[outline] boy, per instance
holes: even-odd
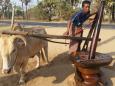
[[[67,24],[67,31],[62,35],[67,35],[79,37],[82,37],[83,31],[82,26],[85,21],[91,16],[97,13],[90,14],[90,6],[91,2],[87,0],[86,0],[82,2],[82,10],[79,12],[74,14],[70,19]],[[82,41],[80,41],[70,40],[69,50],[69,54],[71,55],[75,53],[80,51],[80,46]]]

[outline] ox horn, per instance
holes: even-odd
[[[13,40],[17,39],[18,38],[22,40],[24,43],[26,47],[27,43],[25,37],[19,35],[15,35],[17,36],[14,36]]]

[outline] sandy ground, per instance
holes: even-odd
[[[50,65],[45,65],[41,68],[39,69],[35,69],[35,59],[30,59],[27,68],[28,71],[27,76],[27,82],[25,86],[68,86],[68,79],[69,77],[74,75],[74,67],[72,66],[70,60],[69,62],[67,51],[68,53],[68,45],[58,44],[53,43],[49,42],[49,55]],[[102,68],[103,73],[105,74],[108,80],[108,86],[115,86],[115,63],[114,65],[115,59],[115,30],[113,29],[102,29],[100,34],[101,42],[99,42],[98,46],[97,51],[102,53],[106,53],[112,56],[113,57],[113,61],[108,67],[104,68]],[[18,75],[13,73],[9,75],[4,75],[0,73],[0,86],[18,86],[18,81],[19,77]],[[60,35],[64,34],[62,33],[67,29],[64,27],[59,28],[57,27],[47,27],[47,30],[48,34]],[[85,31],[84,29],[84,36],[86,36],[88,32],[87,28]],[[66,40],[56,40],[58,41],[62,41],[64,42]]]

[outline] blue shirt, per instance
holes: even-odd
[[[89,18],[90,14],[90,12],[86,13],[85,13],[82,11],[76,13],[71,17],[72,23],[73,21],[74,26],[82,26],[83,23]]]

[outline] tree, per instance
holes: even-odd
[[[59,17],[59,19],[68,19],[68,18],[73,12],[73,7],[78,0],[43,0],[44,7],[44,11],[46,11],[47,12],[49,21],[51,21],[53,17]]]
[[[22,4],[22,8],[23,6],[23,2],[25,4],[26,8],[26,19],[28,19],[27,10],[27,8],[28,4],[32,1],[30,0],[21,0]]]
[[[24,5],[23,0],[20,0],[22,4],[22,8],[23,16],[22,14],[23,18],[24,20],[24,7],[23,3]]]
[[[44,6],[42,2],[40,2],[37,4],[39,5],[32,8],[28,9],[28,13],[30,14],[31,19],[44,20],[45,20],[49,17],[47,17],[47,13],[43,10],[43,6]]]
[[[10,0],[0,0],[0,4],[1,8],[0,6],[1,10],[1,14],[2,12],[1,16],[4,18],[7,17],[5,18],[10,18],[10,16],[11,12],[10,12],[12,7],[12,3],[11,5]]]
[[[80,1],[78,0],[64,0],[62,1],[68,2],[71,6],[75,6],[76,3]]]
[[[0,19],[2,16],[2,0],[0,0]]]
[[[112,6],[112,21],[115,21],[115,0]]]
[[[106,8],[106,14],[109,16],[109,20],[111,23],[112,19],[112,12],[113,0],[106,0],[106,6],[105,10]]]
[[[47,21],[46,20],[50,21],[55,20],[66,20],[78,9],[73,9],[73,6],[65,0],[42,0],[40,3],[39,1],[37,7],[32,8],[28,10],[29,14],[31,14],[31,18],[34,18],[35,16],[35,19],[43,20]]]
[[[106,3],[104,13],[105,13],[108,18],[109,16],[108,20],[111,22],[113,18],[112,17],[113,11],[112,7],[113,9],[113,1],[115,0],[105,0]],[[93,0],[95,6],[96,4],[97,7],[98,9],[99,5],[100,0]],[[95,7],[95,8],[96,8],[96,7]]]
[[[18,17],[23,16],[23,11],[21,7],[19,6],[15,6],[15,16]]]
[[[68,20],[73,13],[79,10],[77,9],[73,9],[73,6],[67,2],[63,1],[59,3],[58,4],[56,8],[56,13],[61,20],[64,19],[64,20]]]

